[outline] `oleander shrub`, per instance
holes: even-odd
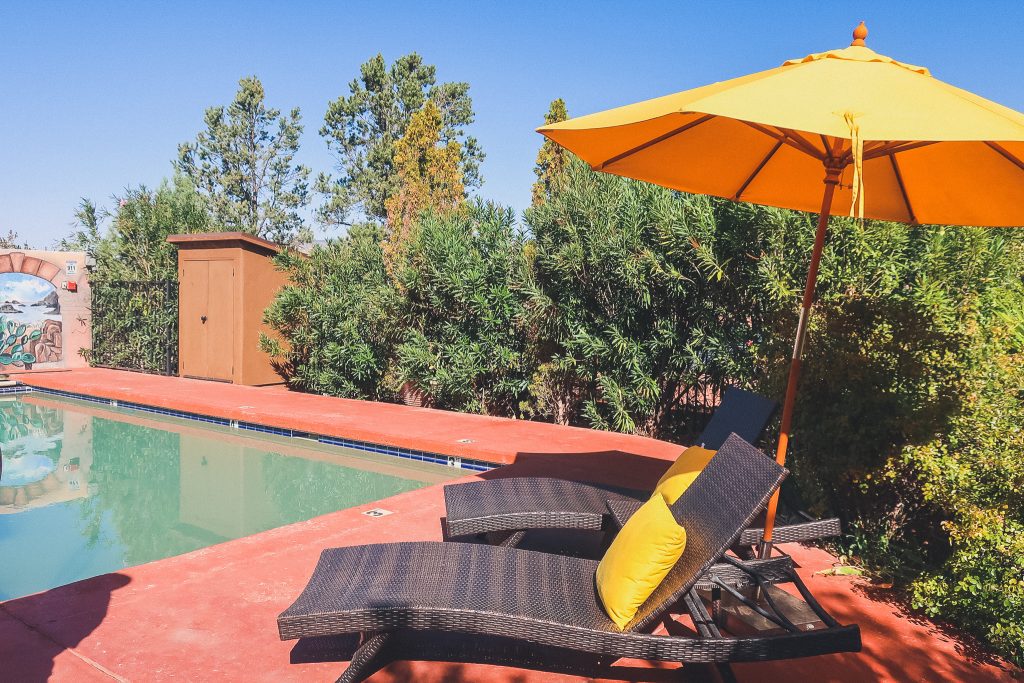
[[[399,295],[385,270],[382,254],[383,230],[368,224],[353,226],[345,236],[314,248],[308,257],[287,249],[277,257],[277,266],[288,273],[290,283],[281,289],[265,314],[266,322],[278,332],[278,337],[261,336],[261,347],[274,356],[278,369],[291,388],[309,392],[351,398],[393,401],[395,394],[384,381],[401,331],[398,319],[400,308]]]
[[[512,210],[475,200],[454,211],[423,213],[394,269],[394,280],[401,299],[402,336],[395,349],[389,379],[394,390],[411,385],[429,405],[441,408],[505,416],[520,415],[527,400],[532,359],[528,343],[525,286],[531,278],[525,249],[526,237],[516,224]]]
[[[92,348],[81,352],[91,364],[170,374],[177,373],[177,331],[178,309],[177,282],[177,248],[166,241],[170,234],[217,231],[218,227],[209,217],[206,202],[187,179],[177,175],[172,181],[164,181],[154,190],[144,186],[126,189],[113,211],[100,211],[84,200],[78,216],[82,230],[65,242],[66,248],[83,249],[96,259],[90,275],[92,290]],[[109,219],[108,229],[101,234],[100,223]]]
[[[931,531],[947,550],[943,563],[926,567],[909,583],[913,605],[931,615],[953,620],[978,634],[1017,663],[1024,664],[1024,457],[1024,372],[1021,368],[1024,357],[1018,354],[995,359],[967,389],[965,410],[953,420],[946,438],[904,451],[888,467],[888,472],[913,471],[923,503],[941,514],[940,527]]]
[[[789,487],[814,513],[840,515],[848,534],[841,548],[906,593],[916,608],[970,630],[1013,661],[1024,662],[1024,541],[1020,532],[1024,523],[1024,435],[1024,372],[1021,368],[1024,321],[1024,241],[1017,231],[912,226],[834,219],[823,266],[819,301],[814,312],[794,426],[789,464],[794,473]],[[779,330],[767,335],[754,381],[766,392],[781,396],[788,337]],[[792,290],[801,275],[778,250],[766,249],[761,257],[768,272],[784,272]],[[729,209],[764,227],[769,246],[776,230],[771,210],[739,206]],[[766,311],[776,299],[767,281],[750,290]]]
[[[535,266],[530,305],[538,363],[531,387],[539,413],[560,422],[666,438],[681,437],[688,407],[683,397],[696,385],[717,385],[728,379],[745,381],[752,373],[752,320],[729,274],[735,262],[743,258],[735,241],[743,236],[719,230],[717,203],[706,197],[683,195],[654,185],[594,172],[576,158],[571,159],[558,192],[528,210],[525,217],[534,237],[530,252]]]

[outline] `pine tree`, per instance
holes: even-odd
[[[545,139],[537,155],[534,172],[538,179],[532,187],[532,204],[537,205],[550,198],[559,188],[562,184],[569,152],[563,147],[549,139]],[[544,119],[546,125],[569,119],[564,99],[559,98],[552,101]]]
[[[300,109],[294,108],[286,115],[266,106],[263,84],[255,76],[239,80],[239,89],[231,105],[210,107],[205,113],[206,130],[198,134],[194,142],[180,145],[176,167],[189,178],[208,200],[215,220],[226,228],[245,232],[281,243],[309,239],[309,230],[304,228],[300,210],[309,202],[308,181],[310,169],[294,161],[302,129]]]
[[[342,96],[329,104],[321,134],[338,160],[336,177],[320,174],[315,188],[328,199],[317,211],[321,221],[329,225],[348,224],[354,217],[382,223],[387,220],[387,200],[397,191],[399,183],[395,156],[398,142],[405,134],[413,116],[431,100],[439,111],[441,120],[439,131],[441,143],[457,142],[459,146],[459,166],[464,186],[470,189],[481,185],[479,168],[484,156],[475,138],[464,132],[474,118],[468,83],[462,82],[436,83],[436,67],[424,63],[419,54],[411,53],[396,60],[390,67],[379,54],[362,65],[359,77],[349,84],[349,96]]]

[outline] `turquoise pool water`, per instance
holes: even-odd
[[[131,566],[165,558],[453,478],[458,470],[293,439],[244,433],[236,429],[104,407],[37,394],[0,397],[0,445],[3,455],[3,473],[0,479],[0,601]]]

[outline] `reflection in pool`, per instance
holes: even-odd
[[[275,437],[255,438],[234,430],[169,418],[143,417],[136,413],[30,394],[0,402],[0,444],[5,459],[0,498],[0,601],[84,578],[175,555],[382,498],[453,477],[458,471],[439,466],[406,462],[318,444],[300,444]]]
[[[26,485],[40,481],[56,470],[56,464],[49,458],[42,454],[36,453],[28,453],[18,456],[4,456],[0,479],[0,486],[12,487]]]

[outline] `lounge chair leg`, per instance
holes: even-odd
[[[730,665],[726,663],[718,663],[716,666],[718,676],[722,683],[737,683],[737,680],[733,671]]]
[[[519,531],[495,532],[484,534],[485,542],[490,545],[513,548],[517,546],[526,535],[526,531],[520,530]]]
[[[391,659],[387,651],[387,646],[392,634],[388,632],[380,632],[366,635],[366,639],[353,654],[348,667],[337,680],[337,683],[357,683],[364,680],[390,663]]]

